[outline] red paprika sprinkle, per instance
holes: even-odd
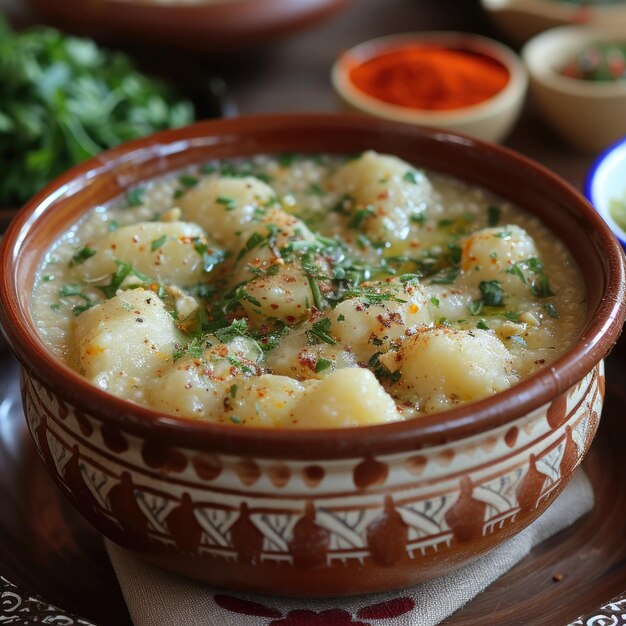
[[[367,94],[385,102],[409,108],[432,110],[448,110],[475,105],[495,95],[505,87],[509,79],[507,68],[494,59],[471,51],[457,50],[428,45],[410,44],[370,59],[352,68],[349,75],[354,85]]]

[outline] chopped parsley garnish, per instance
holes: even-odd
[[[143,283],[147,283],[151,282],[149,277],[141,273],[130,264],[119,260],[114,260],[117,268],[111,279],[111,281],[108,285],[96,287],[103,292],[106,298],[110,298],[114,297],[124,281],[128,276],[132,275],[139,279]]]
[[[345,315],[343,314],[339,314],[337,318],[337,322],[340,322],[345,321]]]
[[[230,420],[235,424],[240,424],[242,423],[242,419],[239,416],[235,415],[231,415]]]
[[[183,187],[187,188],[191,188],[197,185],[199,181],[196,177],[189,175],[183,175],[179,177],[178,181]]]
[[[287,152],[281,154],[277,156],[277,161],[281,167],[289,167],[293,165],[297,157],[296,153]]]
[[[478,329],[485,330],[489,330],[489,327],[483,319],[481,319],[477,322],[476,326]]]
[[[77,251],[72,257],[70,262],[70,266],[78,265],[84,263],[88,259],[95,255],[98,252],[94,249],[86,246]]]
[[[374,214],[374,209],[372,206],[368,206],[357,210],[348,222],[347,227],[356,230],[360,228],[364,220]]]
[[[215,266],[222,262],[227,256],[227,252],[223,250],[213,250],[208,247],[207,244],[198,239],[197,238],[194,249],[202,258],[204,272],[211,272]]]
[[[411,222],[420,225],[424,225],[426,221],[426,217],[425,213],[421,212],[423,213],[415,213],[411,214],[410,219]]]
[[[453,284],[455,281],[459,273],[459,268],[449,268],[441,271],[432,277],[431,282],[433,284]]]
[[[482,296],[482,300],[485,306],[489,306],[498,307],[503,306],[504,300],[504,293],[499,281],[493,280],[489,281],[480,281],[479,288]]]
[[[330,335],[331,321],[329,318],[324,318],[313,323],[312,328],[306,331],[306,334],[313,343],[319,343],[319,341],[332,345],[334,345],[338,342]]]
[[[76,296],[82,293],[82,289],[81,285],[73,284],[67,284],[63,285],[59,291],[59,297],[67,297]]]
[[[403,179],[408,182],[414,184],[418,184],[418,180],[416,172],[412,170],[408,170],[403,174]]]
[[[52,275],[44,275],[42,278],[42,282],[50,282],[55,277]]]
[[[145,188],[141,187],[136,187],[127,193],[126,199],[129,206],[134,207],[141,206],[143,203],[143,197],[145,192]]]
[[[263,243],[267,241],[267,237],[265,237],[259,233],[255,231],[249,238],[244,246],[241,250],[238,255],[237,260],[239,260],[245,256],[249,252]]]
[[[223,205],[226,211],[233,211],[236,207],[236,202],[234,198],[222,196],[218,196],[215,200],[217,204]]]
[[[151,242],[151,251],[154,252],[162,247],[166,242],[168,238],[167,234],[162,236],[156,239]]]
[[[316,364],[315,371],[317,373],[319,373],[331,367],[332,367],[333,363],[331,360],[321,357],[319,357]]]
[[[549,285],[548,277],[544,274],[542,272],[539,276],[537,281],[532,285],[531,289],[531,293],[537,297],[543,298],[546,297],[550,297],[554,295]]]
[[[550,317],[555,318],[559,318],[559,315],[555,305],[551,303],[545,303],[543,307]]]
[[[390,380],[392,384],[396,383],[401,377],[401,371],[399,370],[392,372],[380,362],[379,358],[383,354],[380,352],[376,352],[368,361],[368,366],[371,367],[375,375],[379,379],[386,379]]]
[[[321,188],[318,184],[314,183],[311,183],[308,188],[307,192],[309,195],[313,195],[322,196],[326,193],[323,188]]]
[[[236,398],[238,389],[238,385],[236,384],[232,384],[229,391],[231,399],[232,398]]]
[[[500,208],[496,206],[489,206],[487,210],[487,222],[489,227],[493,227],[497,226],[500,221],[502,212]]]
[[[433,295],[430,299],[430,301],[437,309],[440,305],[440,302],[438,298],[434,296]]]

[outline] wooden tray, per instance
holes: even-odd
[[[29,437],[20,403],[17,365],[6,349],[0,346],[0,577],[0,623],[33,624],[62,615],[69,619],[64,624],[90,624],[123,626],[131,623],[125,604],[99,534],[78,515],[53,484],[39,460]],[[593,511],[573,526],[535,548],[531,554],[461,610],[444,622],[448,626],[460,624],[470,626],[531,624],[551,626],[570,623],[579,615],[590,615],[579,625],[614,626],[626,624],[626,599],[613,605],[607,603],[626,589],[626,474],[623,461],[626,442],[626,386],[626,340],[622,340],[608,359],[606,404],[599,433],[583,466],[595,488],[596,505]]]

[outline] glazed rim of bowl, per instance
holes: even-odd
[[[541,33],[530,39],[522,49],[522,55],[531,77],[554,90],[573,95],[596,99],[603,99],[609,97],[626,98],[626,82],[622,80],[600,82],[568,77],[561,74],[559,68],[571,59],[587,45],[597,42],[620,40],[626,44],[626,34],[618,29],[599,28],[594,26],[569,25],[554,28]],[[558,61],[554,60],[555,51]]]
[[[408,33],[386,36],[366,41],[359,44],[341,54],[334,64],[331,73],[332,82],[338,94],[354,106],[372,115],[392,120],[416,124],[425,123],[432,125],[443,124],[459,121],[468,122],[480,120],[491,115],[494,111],[512,105],[525,90],[527,85],[527,76],[523,64],[514,52],[504,45],[492,39],[467,33],[450,31],[433,31],[420,33]],[[478,53],[501,64],[508,72],[509,80],[501,90],[491,97],[474,105],[442,111],[406,107],[386,102],[364,92],[355,85],[350,78],[350,71],[356,66],[366,61],[411,43],[438,44],[449,49]]]
[[[603,204],[598,201],[598,193],[602,193],[602,182],[601,177],[605,171],[609,172],[613,165],[613,160],[620,161],[626,171],[626,136],[610,146],[597,157],[590,169],[584,185],[585,195],[587,198],[607,223],[622,245],[626,248],[626,232],[613,218],[607,207],[606,211]],[[626,185],[624,191],[626,194]]]
[[[593,6],[563,2],[559,2],[554,0],[481,0],[481,4],[489,11],[494,11],[514,8],[518,11],[527,11],[540,15],[557,19],[572,19],[582,11],[592,10],[608,16],[613,14],[617,15],[624,12],[624,7],[619,4],[611,5],[593,5]]]
[[[454,133],[395,123],[365,116],[315,114],[263,116],[204,122],[181,129],[166,131],[116,147],[68,171],[37,194],[18,214],[0,245],[0,322],[12,348],[24,367],[78,409],[154,442],[228,454],[266,456],[270,458],[313,459],[349,458],[417,449],[481,433],[521,417],[555,398],[584,377],[615,343],[626,315],[625,258],[617,241],[595,210],[574,188],[543,167],[510,150]],[[508,390],[471,404],[403,422],[350,428],[287,430],[237,427],[174,416],[118,398],[94,386],[54,355],[41,339],[29,311],[34,275],[43,255],[67,228],[92,207],[120,196],[132,186],[207,160],[286,152],[348,154],[370,149],[391,153],[426,168],[484,187],[524,208],[551,208],[542,213],[544,225],[572,242],[568,246],[583,274],[587,291],[587,311],[584,325],[574,346],[546,368]]]

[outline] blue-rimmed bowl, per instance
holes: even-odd
[[[585,183],[585,194],[589,200],[609,226],[626,251],[626,230],[617,223],[610,212],[611,203],[616,200],[626,203],[626,136],[604,151],[596,160],[590,170]]]

